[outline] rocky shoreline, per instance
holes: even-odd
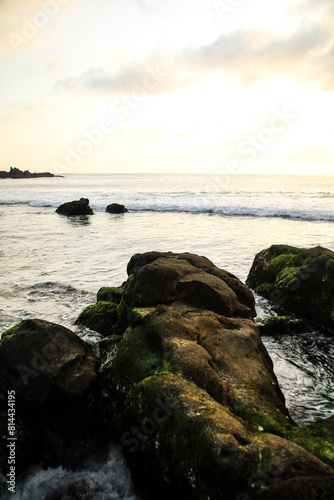
[[[64,176],[58,175],[56,175],[49,172],[45,172],[31,173],[31,172],[27,170],[23,171],[15,167],[10,167],[10,168],[9,172],[4,171],[0,171],[0,179],[10,178],[11,179],[39,178],[44,177],[62,177]]]
[[[90,346],[66,328],[41,320],[26,320],[4,333],[0,345],[0,405],[4,416],[8,391],[15,391],[17,404],[18,473],[23,475],[32,464],[78,466],[83,456],[113,437],[122,444],[136,485],[150,498],[201,499],[331,499],[334,486],[334,417],[306,426],[297,426],[290,416],[273,370],[272,362],[261,340],[259,328],[253,320],[256,314],[253,295],[250,289],[229,272],[218,268],[208,259],[190,253],[149,252],[134,255],[128,265],[128,280],[120,287],[105,287],[98,292],[97,302],[84,310],[77,321],[102,334],[99,356],[95,354]],[[2,469],[6,469],[6,439],[2,437],[0,457]],[[6,435],[5,419],[1,418],[1,437]],[[323,258],[324,250],[310,254]],[[331,270],[331,264],[316,269]],[[60,493],[51,500],[63,498]],[[333,253],[325,249],[331,260]]]

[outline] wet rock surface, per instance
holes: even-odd
[[[302,317],[307,318],[334,329],[334,252],[320,246],[308,249],[299,248],[286,245],[272,245],[271,247],[260,252],[256,255],[246,283],[258,293],[279,304],[286,309]]]
[[[193,255],[151,252],[133,256],[128,265],[129,276],[118,310],[118,328],[122,323],[123,333],[108,336],[108,341],[102,344],[99,372],[101,395],[101,409],[105,423],[116,431],[127,452],[133,475],[144,489],[149,484],[149,497],[190,499],[213,498],[273,498],[299,494],[298,498],[308,498],[307,483],[314,489],[313,498],[329,498],[334,484],[334,470],[306,450],[310,450],[328,464],[333,463],[333,449],[330,429],[318,431],[298,427],[292,422],[272,368],[272,362],[261,341],[259,331],[253,320],[253,301],[249,289],[233,276],[217,268],[207,259]]]
[[[5,332],[0,345],[0,406],[4,411],[7,392],[15,387],[19,416],[21,472],[33,463],[79,467],[83,456],[114,437],[123,445],[135,484],[141,488],[146,498],[191,500],[214,499],[331,499],[334,486],[334,437],[333,418],[306,426],[297,426],[290,417],[269,356],[261,340],[259,329],[253,320],[255,314],[253,292],[233,275],[218,268],[206,258],[186,253],[151,252],[132,256],[128,266],[128,279],[122,287],[100,289],[97,301],[80,315],[92,328],[103,328],[104,339],[100,343],[100,356],[96,359],[89,346],[68,329],[39,320],[28,320]],[[22,384],[21,364],[36,372]],[[73,491],[90,495],[83,481]],[[0,460],[3,464],[6,442],[1,440]],[[48,349],[61,338],[64,342],[55,349]],[[1,434],[6,435],[5,422],[1,421]]]

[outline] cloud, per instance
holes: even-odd
[[[54,88],[59,91],[64,90],[74,91],[78,93],[83,92],[91,92],[97,94],[121,94],[138,96],[150,94],[159,94],[181,89],[191,84],[190,78],[191,76],[190,71],[186,69],[182,60],[182,54],[170,55],[167,51],[163,50],[162,51],[153,53],[140,61],[133,61],[119,65],[119,67],[112,71],[108,71],[102,68],[90,68],[78,77],[63,79],[58,81]]]
[[[303,85],[315,87],[327,91],[334,91],[334,18],[312,17],[314,6],[309,0],[303,0],[304,13],[298,20],[299,24],[292,33],[270,31],[262,27],[256,27],[246,30],[240,30],[219,37],[210,44],[199,46],[189,45],[179,52],[171,54],[169,50],[156,51],[141,60],[123,64],[111,71],[101,68],[90,68],[80,76],[59,81],[55,87],[59,90],[67,90],[89,92],[100,94],[129,94],[138,92],[155,93],[168,93],[199,84],[211,75],[220,74],[230,80],[232,84],[246,87],[278,77],[291,76]],[[332,1],[322,0],[322,14],[334,12]]]
[[[315,83],[327,90],[333,90],[333,65],[334,39],[333,32],[328,29],[322,29],[317,25],[311,25],[302,30],[298,30],[291,35],[277,35],[260,27],[245,31],[236,32],[228,36],[221,36],[213,44],[199,48],[189,48],[184,55],[185,60],[189,60],[189,65],[194,71],[211,72],[223,72],[241,85],[250,85],[256,82],[284,75],[290,75],[304,83]]]

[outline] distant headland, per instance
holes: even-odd
[[[22,171],[19,169],[15,167],[10,167],[10,168],[9,172],[4,171],[0,171],[0,178],[11,178],[15,179],[22,178],[29,178],[50,177],[64,177],[60,175],[55,175],[49,172],[33,173],[29,172],[28,170]]]

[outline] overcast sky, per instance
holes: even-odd
[[[15,165],[22,170],[61,172],[149,172],[326,174],[333,175],[334,140],[334,0],[0,0],[0,105],[1,171]]]

